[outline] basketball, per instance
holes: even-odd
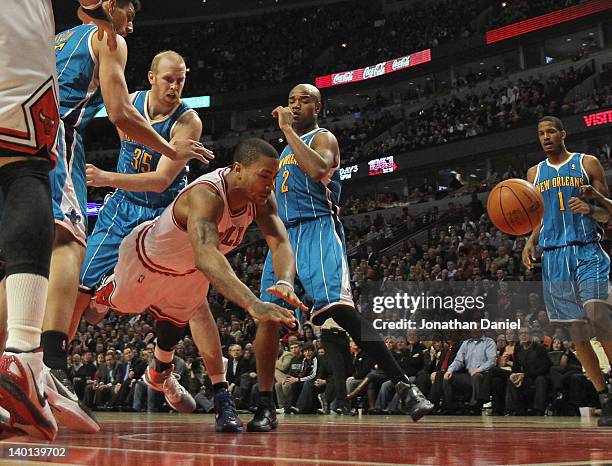
[[[489,194],[487,204],[487,210],[489,217],[495,226],[504,233],[516,236],[528,234],[535,228],[540,226],[544,210],[544,202],[540,193],[527,181],[520,179],[509,179],[501,182],[494,187]]]

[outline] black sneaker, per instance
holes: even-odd
[[[434,408],[434,406],[421,392],[415,385],[401,381],[396,384],[396,391],[400,400],[399,406],[399,410],[410,415],[415,422],[431,412]]]
[[[243,423],[239,418],[237,414],[233,398],[227,389],[224,389],[215,394],[214,399],[214,403],[216,415],[215,422],[215,432],[243,432]]]
[[[278,427],[278,421],[276,415],[276,411],[273,405],[269,406],[260,404],[252,420],[247,423],[247,432],[270,432]]]
[[[612,427],[612,401],[610,393],[605,393],[599,395],[601,406],[601,414],[598,420],[598,426],[603,427]]]

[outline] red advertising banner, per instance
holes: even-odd
[[[608,0],[589,0],[589,1],[560,10],[495,29],[491,30],[486,33],[486,43],[488,45],[532,32],[537,30],[544,29],[562,23],[570,21],[612,8],[612,1]]]
[[[431,61],[431,49],[425,50],[374,65],[365,68],[354,70],[336,73],[325,76],[316,77],[315,80],[317,88],[322,88],[351,83],[373,78]]]
[[[583,116],[583,121],[587,127],[592,127],[604,125],[612,123],[612,110],[608,110],[606,111],[602,111]]]

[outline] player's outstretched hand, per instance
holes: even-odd
[[[279,127],[281,130],[292,127],[293,122],[293,116],[292,112],[288,107],[278,106],[271,113],[274,118],[277,118]]]
[[[104,187],[109,186],[108,182],[107,173],[106,171],[102,170],[91,164],[86,164],[86,174],[87,186],[92,187]]]
[[[102,2],[97,0],[79,0],[81,5],[78,9],[77,14],[80,20],[84,22],[93,22],[98,28],[98,40],[102,41],[105,34],[107,38],[107,44],[112,52],[117,48],[116,33],[112,21],[112,19],[102,5]],[[94,6],[94,8],[88,9],[83,7]]]
[[[522,254],[522,261],[525,266],[529,269],[533,269],[534,266],[533,263],[535,260],[535,245],[531,241],[527,241],[523,249]]]
[[[592,212],[590,204],[577,197],[573,197],[569,199],[568,205],[574,214],[579,214],[588,215]]]
[[[292,326],[296,320],[292,312],[285,308],[272,303],[264,302],[259,301],[248,309],[247,310],[252,317],[260,321],[268,321],[279,322],[287,325]]]
[[[294,307],[299,308],[306,312],[309,311],[308,307],[302,303],[295,293],[289,286],[282,284],[276,284],[273,286],[269,287],[266,291],[272,295],[284,301]]]
[[[198,141],[187,139],[185,140],[173,140],[172,144],[175,148],[177,152],[177,156],[174,160],[185,160],[196,159],[205,164],[207,166],[214,157],[213,152],[206,148]]]

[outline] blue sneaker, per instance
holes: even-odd
[[[243,422],[239,419],[234,402],[233,397],[227,389],[223,389],[214,396],[215,418],[215,432],[243,432]]]

